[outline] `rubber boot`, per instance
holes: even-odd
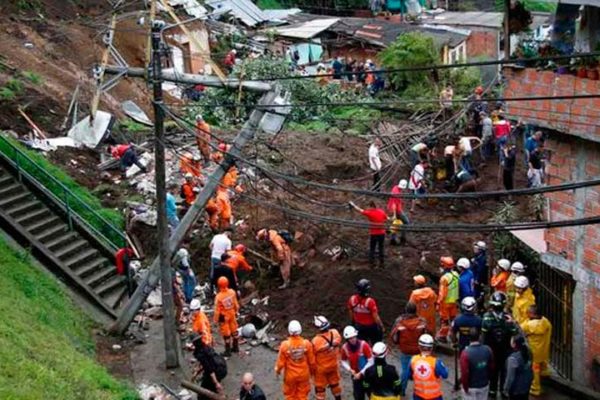
[[[337,400],[341,400],[342,399],[341,395],[337,395],[333,397],[335,398],[333,399]]]
[[[239,353],[239,340],[236,336],[236,338],[233,338],[232,352],[235,353]]]
[[[230,343],[226,342],[225,345],[225,351],[221,354],[225,357],[230,357],[231,355],[231,347]]]

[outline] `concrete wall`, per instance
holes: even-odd
[[[590,99],[552,100],[508,102],[508,114],[514,117],[521,117],[537,125],[564,132],[590,140],[600,142],[600,97]],[[503,95],[508,98],[516,97],[568,96],[600,93],[600,81],[595,81],[570,75],[560,75],[550,71],[538,71],[534,69],[515,69],[505,68],[503,72],[509,82]]]
[[[592,380],[591,371],[592,362],[600,353],[600,225],[590,225],[549,230],[544,233],[548,246],[548,252],[542,255],[542,260],[551,266],[571,274],[576,283],[573,301],[573,377],[576,382],[589,386],[598,385]],[[567,182],[587,180],[600,177],[600,144],[562,133],[555,133],[545,142],[551,156],[547,165],[548,185],[554,185]],[[565,192],[547,194],[549,221],[567,220],[600,215],[600,187],[591,187]]]

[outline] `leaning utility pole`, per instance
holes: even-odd
[[[161,33],[165,23],[156,19],[152,24],[151,38],[152,46],[152,77],[154,101],[155,124],[155,139],[154,143],[155,153],[155,177],[157,204],[157,222],[162,303],[164,335],[164,342],[166,354],[166,368],[175,368],[179,366],[178,348],[173,293],[173,275],[171,267],[171,253],[169,249],[169,227],[167,222],[166,205],[166,177],[164,135],[164,117],[161,67],[161,57],[163,49],[161,45]]]

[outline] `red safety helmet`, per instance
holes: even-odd
[[[444,256],[440,257],[440,262],[441,266],[445,269],[449,269],[453,268],[455,264],[453,258],[450,256]]]
[[[225,289],[229,287],[229,279],[224,276],[220,276],[217,281],[217,285],[219,289]]]
[[[237,244],[234,248],[234,250],[241,253],[245,253],[246,251],[246,246],[243,244]]]

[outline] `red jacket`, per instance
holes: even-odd
[[[134,250],[128,247],[126,248],[122,248],[118,250],[115,254],[115,261],[117,273],[119,275],[124,275],[126,272],[126,268],[129,264],[129,259],[135,255]]]

